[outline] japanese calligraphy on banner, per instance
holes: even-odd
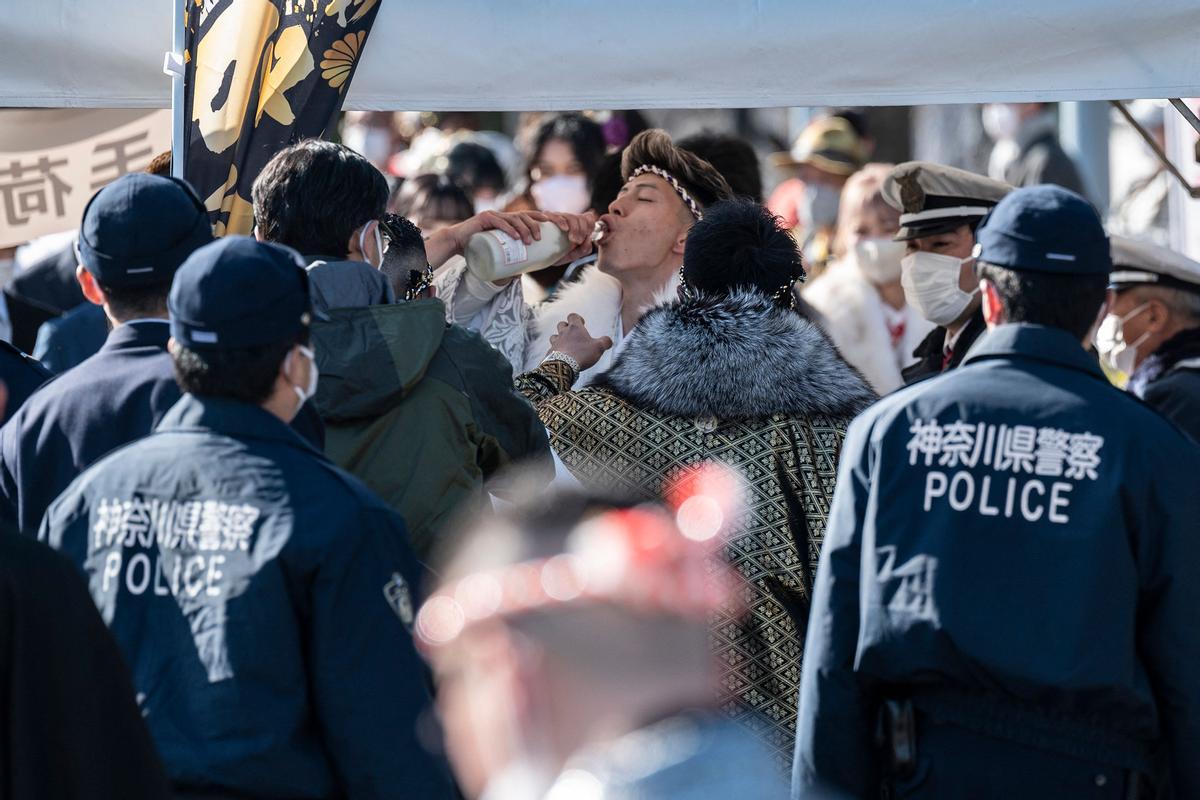
[[[336,119],[380,5],[378,0],[206,0],[188,4],[186,19],[184,177],[197,191],[211,213],[215,233],[250,233],[253,225],[250,193],[253,182],[269,159],[284,147],[304,138],[321,137]]]
[[[154,156],[170,148],[170,111],[131,110],[30,110],[0,110],[0,248],[17,245],[43,235],[78,228],[86,203],[97,190],[123,174],[143,170]]]

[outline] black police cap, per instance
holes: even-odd
[[[1015,270],[1061,274],[1109,274],[1112,269],[1110,244],[1096,209],[1080,195],[1058,186],[1038,185],[1015,190],[1000,201],[981,225],[976,235],[975,257],[980,261]]]
[[[172,336],[181,345],[194,350],[243,348],[299,340],[312,318],[321,318],[312,309],[307,275],[302,258],[293,249],[277,244],[259,242],[248,236],[228,236],[199,249],[188,258],[176,273],[168,299]]]
[[[78,255],[85,268],[105,287],[131,287],[169,283],[179,266],[198,248],[212,241],[213,237],[207,210],[188,184],[179,179],[142,173],[133,173],[122,176],[98,191],[90,200],[85,209],[78,239]]]

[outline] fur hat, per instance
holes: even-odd
[[[780,220],[762,205],[747,200],[722,201],[707,209],[704,219],[693,225],[687,238],[681,275],[687,289],[712,294],[725,294],[739,290],[755,290],[773,299],[779,306],[791,306],[793,302],[792,284],[805,278],[801,254],[791,234],[782,228]]]

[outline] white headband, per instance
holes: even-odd
[[[636,168],[630,176],[629,181],[643,174],[650,173],[658,176],[668,182],[684,203],[697,221],[703,219],[703,214],[699,205],[677,179],[667,171],[659,167],[651,165],[643,165]]]

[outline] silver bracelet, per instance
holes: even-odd
[[[575,358],[568,354],[556,350],[550,352],[543,358],[542,363],[553,360],[565,362],[577,375],[581,373],[580,366]]]

